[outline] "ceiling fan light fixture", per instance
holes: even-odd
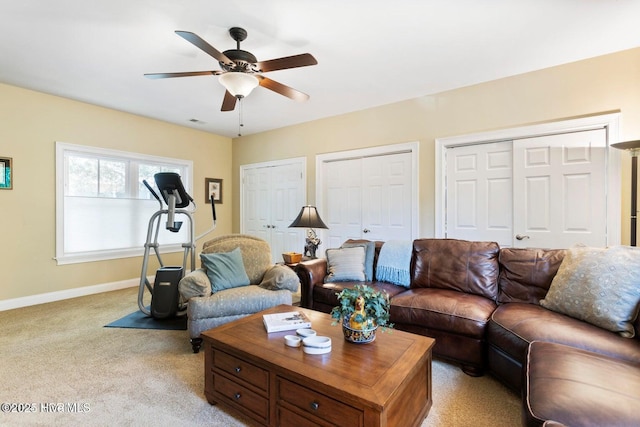
[[[219,76],[219,82],[234,96],[240,98],[248,96],[254,88],[258,86],[259,84],[258,78],[251,74],[240,72],[227,72]]]

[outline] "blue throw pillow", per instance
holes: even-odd
[[[226,289],[249,285],[250,281],[244,267],[240,248],[237,248],[232,251],[225,253],[218,253],[200,254],[202,264],[206,271],[208,277],[211,283],[212,293]]]

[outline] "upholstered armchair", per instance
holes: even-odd
[[[202,267],[186,275],[179,283],[179,290],[183,299],[187,301],[187,324],[193,351],[197,354],[203,342],[199,335],[204,331],[280,304],[292,304],[292,294],[299,290],[299,278],[289,267],[272,264],[269,244],[264,240],[248,235],[235,234],[218,237],[204,243],[201,256]]]

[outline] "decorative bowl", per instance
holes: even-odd
[[[372,342],[375,340],[375,336],[378,326],[376,325],[370,328],[358,329],[352,329],[349,325],[349,319],[344,317],[342,325],[343,333],[345,340],[352,343],[363,344]]]
[[[301,339],[299,336],[295,335],[285,335],[284,339],[287,346],[294,347],[299,347],[301,344]]]
[[[303,351],[308,354],[323,354],[331,352],[331,338],[323,336],[310,336],[302,339]]]
[[[303,338],[316,335],[316,331],[312,329],[306,328],[301,328],[303,329],[297,329],[295,333]]]

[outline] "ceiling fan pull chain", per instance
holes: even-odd
[[[243,122],[243,101],[244,97],[238,97],[239,105],[239,120],[238,137],[242,136],[241,134],[241,130],[244,125]]]

